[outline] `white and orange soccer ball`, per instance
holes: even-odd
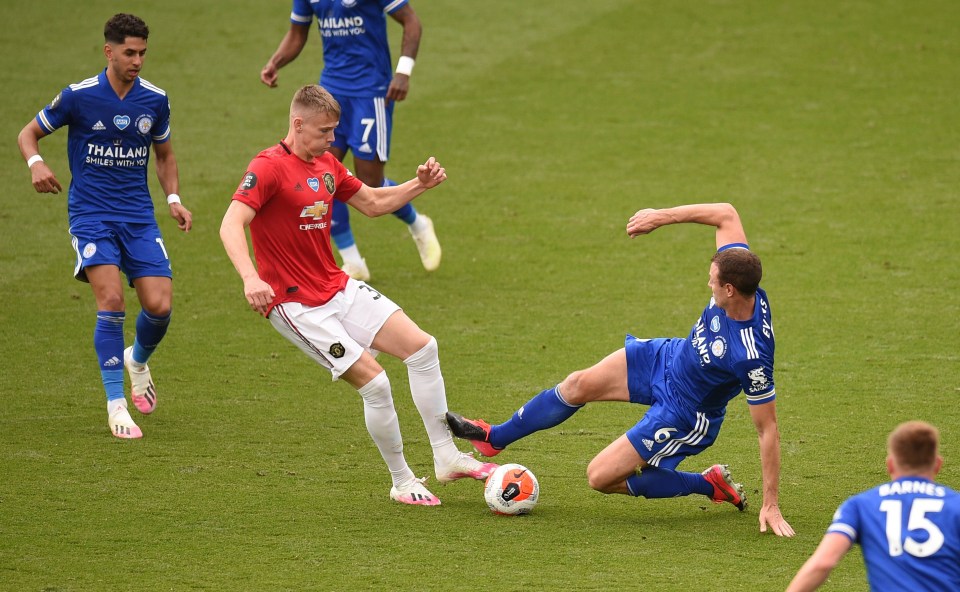
[[[537,479],[527,467],[512,463],[499,466],[486,480],[484,491],[484,497],[488,506],[495,514],[504,515],[512,515],[527,514],[536,506],[539,495],[539,484]]]

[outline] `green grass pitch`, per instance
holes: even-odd
[[[947,0],[731,1],[452,2],[414,0],[425,31],[409,99],[397,108],[390,176],[403,181],[430,154],[447,166],[450,181],[416,203],[435,220],[445,255],[439,271],[425,274],[404,226],[393,219],[353,219],[375,285],[439,340],[450,408],[499,422],[533,394],[619,347],[626,332],[642,336],[685,335],[710,294],[705,283],[714,234],[704,227],[670,227],[631,241],[623,229],[636,209],[699,201],[732,201],[740,210],[753,248],[763,258],[778,340],[776,379],[783,454],[781,509],[798,533],[793,540],[758,534],[760,472],[756,438],[743,397],[734,400],[717,445],[681,467],[691,471],[725,461],[755,504],[744,514],[696,496],[656,501],[599,495],[588,488],[584,471],[591,457],[641,417],[643,407],[592,404],[562,426],[515,444],[502,458],[529,466],[541,480],[541,502],[531,516],[515,519],[490,515],[476,481],[433,486],[444,505],[418,509],[389,502],[387,472],[364,428],[358,395],[309,361],[246,308],[240,282],[218,242],[219,221],[251,157],[284,136],[289,100],[296,86],[316,81],[322,60],[316,30],[302,56],[281,72],[280,89],[264,88],[257,75],[288,27],[289,1],[46,2],[9,1],[1,43],[2,103],[0,170],[0,591],[165,590],[782,590],[818,542],[839,501],[882,480],[885,436],[896,423],[916,417],[942,428],[945,483],[960,487],[960,296],[960,149],[956,142],[960,5]],[[88,287],[73,280],[64,196],[36,195],[15,144],[18,131],[62,88],[102,69],[102,23],[120,10],[138,13],[152,29],[143,77],[169,91],[184,202],[196,216],[194,232],[183,236],[166,215],[155,178],[151,179],[175,273],[175,315],[169,334],[151,363],[161,398],[156,414],[140,419],[143,441],[116,441],[108,432],[92,340],[94,305]],[[429,446],[409,396],[403,364],[387,359],[409,459],[418,474],[432,474]],[[833,574],[825,590],[866,590],[857,550]],[[65,129],[41,142],[42,154],[64,183],[68,182]],[[128,341],[138,304],[128,291]]]

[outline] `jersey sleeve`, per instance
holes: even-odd
[[[46,134],[52,133],[61,127],[70,124],[72,111],[74,103],[74,94],[69,87],[66,87],[52,99],[50,103],[39,112],[35,119]]]
[[[309,0],[293,0],[292,10],[290,17],[291,23],[301,25],[309,25],[311,24],[314,13],[310,5]]]
[[[721,252],[730,249],[736,248],[740,248],[750,250],[748,244],[736,242],[737,243],[730,243],[722,246],[717,249],[717,252]]]
[[[837,533],[847,536],[852,542],[856,543],[858,539],[859,526],[859,513],[856,498],[849,498],[838,508],[834,514],[832,522],[828,528],[826,533]]]
[[[379,0],[384,13],[386,14],[390,14],[394,12],[403,6],[408,4],[408,0]]]
[[[776,394],[773,376],[773,366],[772,361],[761,357],[744,360],[736,364],[735,372],[740,381],[742,389],[749,405],[754,405],[764,404],[775,400]]]
[[[171,111],[168,97],[164,97],[163,105],[158,113],[158,118],[151,129],[151,135],[152,139],[155,144],[163,143],[169,141],[171,136],[170,119],[170,113]]]
[[[248,205],[258,212],[271,198],[275,193],[277,182],[276,167],[271,160],[262,156],[258,156],[251,162],[238,187],[234,194],[232,199]]]

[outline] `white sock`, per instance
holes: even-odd
[[[125,397],[111,400],[107,401],[108,416],[112,416],[115,410],[119,407],[123,407],[123,409],[127,409],[128,405],[127,401]]]
[[[368,432],[374,441],[387,465],[392,477],[393,485],[399,485],[415,476],[407,464],[403,455],[403,446],[398,419],[393,403],[390,385],[386,372],[383,371],[357,391],[363,400],[365,422]]]
[[[409,224],[410,231],[414,233],[419,233],[427,228],[427,223],[424,217],[418,214],[412,223]]]
[[[350,262],[359,265],[363,265],[363,260],[356,244],[338,251],[344,264],[345,263]]]
[[[447,405],[444,382],[441,374],[438,353],[438,346],[435,338],[431,337],[429,342],[420,350],[403,361],[407,365],[409,382],[412,397],[424,423],[434,454],[435,462],[444,465],[452,464],[461,453],[454,443],[445,419]]]

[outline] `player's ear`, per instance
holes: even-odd
[[[938,474],[942,468],[942,467],[944,463],[944,458],[938,454],[935,464],[934,470],[934,474]]]

